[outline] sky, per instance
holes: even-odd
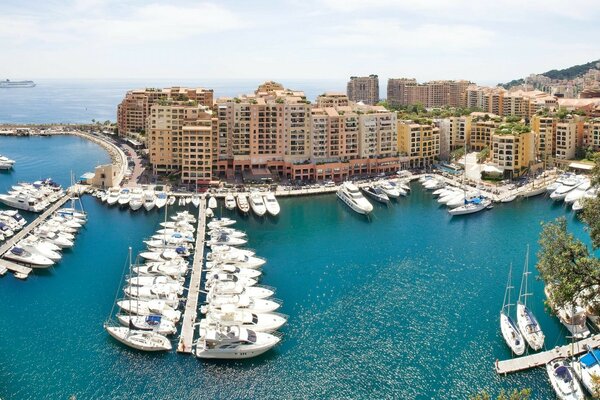
[[[380,80],[392,77],[408,77],[423,81],[438,79],[465,79],[484,84],[502,82],[555,68],[562,68],[600,58],[600,0],[272,0],[167,1],[147,0],[1,0],[0,5],[0,78],[23,79],[49,78],[72,79],[153,79],[168,78],[191,79],[260,79],[283,78],[308,79],[346,79],[352,75],[379,74]]]

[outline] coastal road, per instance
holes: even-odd
[[[127,184],[129,186],[134,186],[142,182],[137,182],[145,170],[141,162],[141,159],[133,148],[126,144],[123,144],[122,147],[127,155],[132,158],[134,162],[134,166],[132,174]]]

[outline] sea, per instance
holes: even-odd
[[[494,372],[494,361],[512,357],[499,331],[499,319],[509,267],[513,264],[513,282],[518,292],[527,244],[531,245],[532,293],[529,303],[546,334],[546,349],[568,342],[566,331],[544,305],[543,287],[535,269],[541,223],[566,216],[570,232],[590,245],[583,225],[569,209],[543,196],[496,206],[491,210],[464,217],[452,217],[415,181],[410,195],[387,206],[376,205],[370,220],[353,212],[332,195],[280,199],[282,212],[278,218],[242,217],[219,206],[216,213],[238,219],[236,227],[248,233],[249,247],[268,260],[261,283],[276,288],[276,297],[284,301],[280,311],[290,316],[280,345],[260,357],[242,361],[204,361],[174,352],[150,354],[129,349],[112,339],[103,329],[103,323],[116,314],[115,300],[122,296],[122,278],[127,269],[128,247],[136,254],[165,217],[164,211],[135,212],[107,206],[88,194],[81,199],[90,219],[60,263],[46,271],[36,272],[25,281],[16,280],[10,273],[0,279],[0,399],[304,399],[327,398],[362,399],[465,399],[483,389],[496,394],[502,389],[531,388],[534,400],[555,398],[543,368],[499,377]],[[0,193],[20,181],[31,181],[50,176],[65,186],[75,177],[110,159],[102,148],[79,137],[61,136],[53,137],[0,137],[0,153],[17,160],[14,170],[0,173]],[[23,213],[28,221],[35,216]]]
[[[116,121],[117,107],[128,90],[150,87],[159,88],[175,86],[188,87],[201,87],[213,89],[215,98],[222,97],[231,97],[254,92],[258,86],[268,79],[244,80],[240,79],[216,80],[147,79],[107,80],[93,80],[35,79],[36,86],[32,88],[22,88],[0,89],[0,124],[91,123],[97,121]],[[325,79],[309,80],[287,79],[275,79],[287,88],[304,91],[309,100],[314,101],[317,96],[327,91],[345,92],[347,83],[342,79]]]

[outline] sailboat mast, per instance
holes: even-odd
[[[511,314],[510,313],[510,293],[512,288],[511,284],[512,278],[512,263],[511,263],[509,268],[509,272],[504,297],[502,309],[503,312],[506,307],[507,309],[507,315]]]

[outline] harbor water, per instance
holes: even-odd
[[[65,399],[74,394],[79,399],[319,398],[343,398],[464,399],[482,389],[497,393],[502,388],[532,388],[535,399],[554,398],[543,368],[499,378],[494,371],[494,360],[511,357],[499,331],[498,320],[509,266],[512,262],[517,292],[527,244],[531,245],[530,265],[534,266],[540,223],[566,214],[571,232],[590,243],[581,223],[566,209],[544,197],[498,205],[493,210],[463,217],[450,217],[418,183],[412,183],[413,193],[388,207],[376,205],[371,221],[350,211],[333,195],[280,199],[282,212],[278,218],[241,217],[236,227],[248,232],[249,246],[268,260],[261,283],[277,288],[276,297],[284,301],[281,311],[289,315],[282,344],[259,358],[235,362],[203,361],[178,353],[152,354],[137,352],[114,341],[101,327],[111,312],[126,261],[128,245],[140,251],[143,239],[153,233],[165,215],[157,212],[133,212],[108,207],[89,195],[82,199],[90,220],[58,265],[47,272],[36,272],[25,281],[17,281],[10,274],[0,279],[0,399]],[[51,176],[68,186],[70,170],[79,175],[109,158],[100,147],[76,137],[31,138],[0,138],[0,153],[18,161],[13,172],[0,173],[0,192],[5,192],[14,182]],[[566,342],[566,330],[544,309],[543,283],[532,279],[533,297],[530,304],[545,332],[547,349]],[[221,207],[216,212],[235,217]]]

